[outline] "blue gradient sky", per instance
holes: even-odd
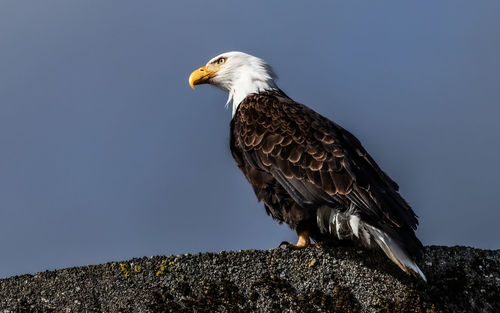
[[[251,1],[237,3],[226,1],[58,1],[1,1],[0,8],[0,277],[29,272],[145,256],[254,248],[270,249],[283,240],[295,241],[295,233],[269,218],[232,160],[228,147],[230,111],[224,109],[225,93],[205,85],[192,91],[186,82],[190,72],[221,52],[240,49],[268,60],[280,77],[278,85],[294,99],[306,104],[353,132],[377,161],[401,186],[401,192],[421,218],[418,233],[424,244],[461,245],[500,249],[498,197],[500,161],[500,1],[341,1],[319,2],[291,1]]]

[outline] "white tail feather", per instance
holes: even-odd
[[[335,211],[331,210],[329,214],[328,220],[329,226],[329,232],[332,233],[333,233],[333,230],[332,230],[335,226]]]
[[[359,217],[355,215],[351,215],[349,219],[349,223],[351,228],[354,235],[359,238],[359,225],[360,219]]]
[[[335,222],[337,237],[340,239],[342,239],[340,233],[340,225],[341,227],[339,219],[339,213],[336,213],[335,216]]]
[[[410,270],[417,274],[425,281],[428,281],[418,266],[401,248],[401,247],[384,232],[370,225],[366,224],[364,226],[368,229],[375,241],[389,258],[404,271],[408,273]]]
[[[336,236],[339,240],[348,238],[352,239],[359,238],[363,245],[367,247],[373,247],[374,241],[394,263],[407,273],[414,273],[421,277],[424,281],[427,281],[425,276],[412,258],[403,250],[399,244],[395,241],[386,233],[377,228],[363,222],[359,216],[345,212],[340,212],[333,208],[326,206],[321,206],[317,212],[317,225],[322,233],[329,233]]]

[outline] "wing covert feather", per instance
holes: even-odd
[[[397,227],[410,227],[414,229],[418,223],[415,214],[397,191],[398,187],[379,167],[354,136],[343,128],[305,106],[293,101],[280,91],[249,96],[240,105],[233,119],[234,126],[232,135],[235,147],[243,151],[242,158],[258,170],[269,173],[290,193],[295,193],[294,201],[324,205],[320,202],[355,203],[363,218],[379,223],[387,223]]]

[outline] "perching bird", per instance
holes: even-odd
[[[311,245],[310,238],[317,242],[352,240],[368,247],[378,247],[405,272],[427,280],[415,261],[423,250],[423,246],[414,233],[418,223],[417,216],[398,192],[398,185],[379,167],[357,139],[348,131],[304,105],[294,101],[278,88],[275,82],[276,76],[271,67],[261,59],[242,52],[227,52],[213,58],[204,66],[192,72],[189,78],[190,86],[209,83],[229,93],[227,104],[233,101],[230,137],[230,148],[236,163],[252,186],[259,201],[263,201],[268,214],[278,221],[286,223],[297,232],[299,238],[296,245],[284,242],[288,248],[303,248]]]

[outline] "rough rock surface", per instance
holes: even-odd
[[[446,247],[432,246],[427,248],[420,265],[429,280],[427,284],[407,276],[378,252],[345,247],[321,247],[295,251],[283,250],[226,252],[173,256],[161,256],[44,272],[33,275],[23,275],[0,280],[0,312],[245,312],[500,312],[500,250],[483,250],[465,247]]]

